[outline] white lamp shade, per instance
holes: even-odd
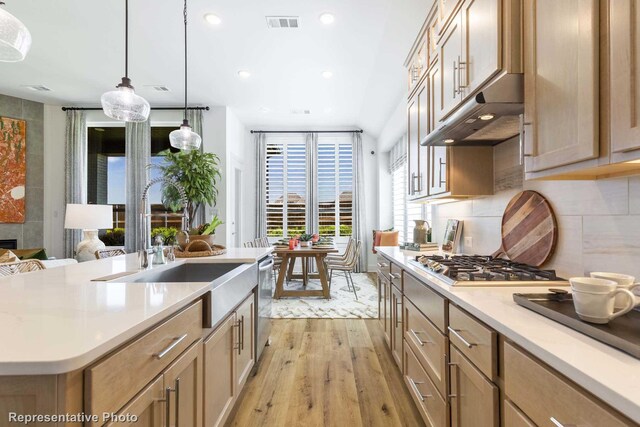
[[[101,102],[104,113],[109,117],[119,121],[132,122],[143,122],[148,119],[150,112],[150,104],[143,98],[135,93],[134,88],[122,86],[113,91],[105,92],[101,98]]]
[[[67,204],[65,216],[65,228],[68,229],[94,230],[101,229],[109,229],[113,227],[113,207],[109,205],[81,204]]]
[[[24,60],[31,46],[32,41],[31,34],[23,23],[4,9],[0,8],[0,62],[16,62]]]
[[[192,131],[191,126],[183,124],[180,129],[172,131],[169,135],[170,145],[175,148],[183,150],[192,150],[197,149],[200,147],[202,140],[200,136],[196,133]]]

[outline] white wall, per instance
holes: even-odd
[[[59,105],[44,105],[44,207],[43,242],[49,256],[60,258],[64,257],[64,223],[65,201],[65,136],[66,116]]]
[[[622,178],[592,181],[527,181],[523,183],[515,177],[522,174],[522,168],[518,166],[518,146],[515,140],[497,146],[494,150],[494,164],[496,183],[504,183],[507,176],[512,178],[506,181],[514,183],[514,188],[505,189],[492,196],[434,207],[434,237],[441,242],[447,218],[464,219],[463,235],[472,237],[473,247],[461,247],[465,253],[489,254],[498,249],[500,245],[501,216],[510,199],[522,189],[538,191],[548,199],[555,213],[558,222],[559,238],[555,253],[545,267],[554,269],[562,277],[580,276],[593,271],[611,271],[630,274],[640,277],[640,191],[640,177]]]

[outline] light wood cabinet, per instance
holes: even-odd
[[[216,330],[213,334],[205,340],[204,345],[204,421],[206,427],[216,427],[223,426],[231,411],[236,399],[236,377],[235,373],[236,357],[236,339],[235,330],[236,316],[233,312]]]
[[[638,28],[640,20],[640,6],[634,0],[609,0],[609,35],[610,39],[609,50],[610,105],[611,149],[614,161],[617,153],[623,153],[640,149],[640,32]],[[625,157],[619,160],[627,160]]]
[[[391,286],[391,300],[392,320],[391,347],[392,355],[401,372],[403,372],[403,302],[402,304],[403,299],[401,291],[394,286]]]
[[[453,14],[459,4],[461,0],[437,0],[438,6],[438,11],[439,19],[441,27],[446,26],[453,17]]]
[[[165,402],[164,397],[163,377],[159,376],[122,409],[117,415],[116,420],[124,420],[115,422],[107,423],[107,427],[113,427],[118,426],[125,427],[158,427],[166,425],[164,421],[164,406]],[[127,422],[127,417],[130,417]]]
[[[255,304],[253,295],[251,295],[240,305],[236,311],[236,332],[238,338],[236,342],[237,350],[236,375],[236,386],[238,390],[242,389],[255,363],[255,353],[254,344]]]
[[[455,347],[451,346],[450,351],[451,367],[450,365],[451,391],[451,427],[464,427],[468,426],[479,427],[495,427],[499,426],[498,387],[483,376],[481,372],[458,351]]]
[[[420,145],[421,140],[427,135],[428,131],[429,98],[428,97],[428,81],[424,80],[409,102],[408,109],[408,142],[408,189],[409,196],[413,198],[427,195],[427,182],[428,148]]]
[[[385,341],[390,348],[391,346],[392,323],[392,319],[391,312],[392,314],[391,301],[391,290],[392,286],[389,280],[383,280],[382,284],[384,288],[384,325],[384,333]]]
[[[452,111],[462,100],[463,93],[460,87],[461,70],[459,65],[463,57],[463,40],[462,13],[458,11],[445,31],[439,43],[438,56],[440,71],[440,85],[441,95],[437,106],[438,116],[443,118]]]
[[[449,309],[449,320],[448,333],[450,342],[454,345],[486,376],[493,381],[497,378],[497,362],[498,358],[497,339],[497,333],[480,322],[451,303]]]
[[[506,398],[503,403],[504,421],[504,427],[536,427],[536,425],[510,401]]]
[[[174,361],[163,374],[164,379],[166,404],[170,405],[167,411],[169,418],[166,424],[168,427],[177,426],[185,426],[202,427],[202,408],[203,400],[202,393],[203,371],[202,343],[200,339]]]
[[[429,195],[433,196],[445,193],[448,191],[448,148],[446,147],[432,146],[434,147],[429,147],[430,156],[429,157]]]
[[[500,9],[502,0],[465,0],[461,10],[462,33],[463,37],[462,50],[462,58],[458,63],[461,77],[458,84],[463,97],[475,91],[501,69],[501,37]]]
[[[524,134],[525,171],[529,173],[542,171],[599,157],[599,2],[595,0],[524,0],[525,99]]]

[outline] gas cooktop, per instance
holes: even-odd
[[[567,280],[557,277],[554,270],[545,270],[535,267],[489,256],[469,255],[430,255],[428,256],[419,256],[412,262],[449,285],[456,286],[558,286],[565,286],[569,284]]]

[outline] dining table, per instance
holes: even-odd
[[[323,247],[311,246],[306,247],[298,246],[292,249],[288,247],[279,247],[275,246],[274,253],[278,256],[280,256],[282,260],[278,274],[274,296],[277,299],[284,297],[298,297],[321,296],[329,300],[330,295],[328,278],[324,260],[327,255],[339,252],[335,247],[321,246]],[[300,277],[303,282],[303,289],[292,290],[290,289],[284,289],[285,280],[295,279]],[[309,279],[319,279],[323,289],[305,289]],[[294,274],[294,267],[296,259],[302,259],[302,274]],[[309,271],[309,260],[316,260],[317,273],[311,274]]]

